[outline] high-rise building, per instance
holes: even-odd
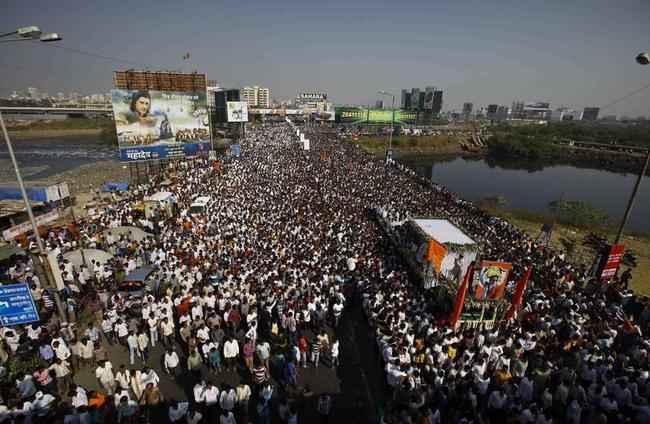
[[[490,119],[495,117],[496,113],[497,113],[498,105],[496,104],[489,104],[487,108],[486,117]]]
[[[589,122],[593,122],[597,120],[600,109],[599,107],[585,107],[583,112],[582,121]]]
[[[443,103],[443,91],[434,91],[433,102],[433,108],[432,106],[433,115],[437,117],[440,113],[442,109]]]
[[[269,88],[267,88],[256,86],[244,86],[240,91],[240,95],[241,101],[247,101],[249,106],[254,106],[262,108],[268,108],[270,103],[270,92]]]
[[[473,103],[469,102],[465,103],[464,102],[462,109],[462,113],[465,115],[469,115],[472,113],[473,109]]]
[[[27,92],[29,97],[33,99],[39,99],[39,91],[37,88],[33,87],[28,87]]]
[[[524,113],[525,102],[519,101],[514,101],[513,103],[512,101],[511,116],[519,118],[523,117]]]
[[[401,95],[399,107],[401,109],[407,109],[411,102],[407,100],[407,96],[410,100],[410,94],[408,90],[404,89],[401,90]]]
[[[495,117],[498,120],[504,120],[508,119],[511,115],[511,108],[504,106],[498,106],[497,111]]]
[[[377,100],[375,106],[375,108],[380,109],[384,109],[385,107],[385,101],[383,100]]]

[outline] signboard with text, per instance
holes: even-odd
[[[327,94],[321,93],[300,93],[299,97],[301,101],[302,100],[322,101],[327,100]]]
[[[0,286],[0,320],[3,326],[10,326],[39,321],[40,319],[36,306],[27,284],[16,284]]]
[[[608,245],[604,250],[596,274],[601,280],[609,280],[613,279],[625,251],[625,246],[622,244],[618,244],[614,245]]]
[[[128,90],[112,89],[111,96],[120,152],[120,159],[125,162],[129,162],[168,158],[180,158],[199,155],[210,150],[210,140],[209,119],[205,92],[185,92],[142,90]]]
[[[2,235],[5,241],[8,241],[13,239],[17,236],[28,232],[32,230],[31,222],[27,221],[3,231]],[[55,220],[59,218],[58,210],[54,210],[47,213],[35,217],[35,221],[37,226],[44,225]]]
[[[248,122],[248,106],[247,102],[227,102],[227,110],[228,122]]]
[[[372,109],[364,108],[340,107],[336,109],[336,119],[338,123],[359,124],[389,124],[393,121],[392,116],[393,111],[389,109]],[[399,109],[395,109],[394,123],[397,125],[416,125],[419,112]]]

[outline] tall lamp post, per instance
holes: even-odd
[[[388,96],[392,98],[391,107],[391,129],[389,137],[389,150],[393,151],[392,150],[392,140],[394,129],[395,110],[394,109],[395,95],[383,90],[379,90],[378,93],[384,95]]]
[[[626,224],[628,220],[636,198],[640,184],[644,177],[648,168],[650,161],[650,146],[646,150],[646,155],[643,167],[638,175],[630,197],[622,220],[614,242],[616,245],[620,242]],[[640,65],[646,65],[650,64],[650,56],[646,53],[640,53],[635,59]]]
[[[15,171],[16,177],[22,197],[24,201],[29,220],[32,228],[40,256],[39,260],[47,260],[47,253],[39,233],[38,228],[24,184],[8,133],[1,111],[0,112],[0,123],[11,161]],[[0,34],[0,42],[7,42],[37,40],[44,42],[58,41],[62,39],[58,34],[53,33],[42,35],[40,28],[36,26],[29,26],[4,34]],[[58,292],[55,287],[54,294],[56,307],[62,321],[67,323],[67,317]],[[52,285],[56,284],[51,280]],[[7,39],[1,39],[8,37]]]

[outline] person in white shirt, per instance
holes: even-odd
[[[158,341],[159,337],[158,328],[158,320],[155,316],[153,312],[149,312],[149,318],[147,319],[147,323],[149,327],[150,335],[150,340],[152,347],[155,347],[155,342]]]
[[[211,381],[207,381],[205,386],[202,391],[201,398],[204,403],[206,410],[208,422],[214,423],[217,417],[217,410],[219,406],[219,398],[220,392],[218,388],[213,385]]]
[[[101,360],[95,372],[95,375],[100,384],[104,387],[107,392],[109,396],[113,395],[116,387],[116,382],[115,377],[113,371],[113,367],[110,362],[105,360]]]
[[[121,386],[122,388],[127,389],[129,388],[130,374],[126,369],[124,364],[120,364],[118,371],[115,374],[115,378],[117,385]],[[120,398],[116,396],[116,402],[118,402]]]
[[[63,361],[67,360],[71,355],[71,353],[67,346],[59,339],[52,341],[52,347],[57,358],[62,360]]]
[[[220,395],[220,405],[222,410],[230,411],[234,409],[236,402],[236,393],[234,389],[225,385]]]
[[[236,403],[239,408],[244,411],[248,411],[249,399],[251,395],[251,390],[249,386],[240,381],[236,389]]]
[[[130,365],[134,365],[135,361],[135,356],[141,357],[140,355],[137,336],[134,331],[130,331],[126,339],[129,352]]]
[[[176,376],[180,374],[181,370],[179,366],[180,361],[178,356],[176,352],[172,348],[168,348],[164,356],[164,363],[165,371],[169,374]]]
[[[171,423],[180,423],[183,418],[184,418],[188,412],[189,406],[189,402],[179,402],[173,404],[169,406],[168,413],[169,419]]]
[[[340,365],[339,360],[339,342],[338,338],[334,338],[331,345],[330,349],[330,353],[332,362],[332,367]]]
[[[239,346],[237,340],[230,336],[229,336],[227,341],[224,344],[224,358],[226,363],[226,367],[232,370],[236,367],[236,362],[235,364],[236,359],[239,354]]]
[[[158,386],[160,379],[156,372],[152,369],[147,366],[145,366],[142,371],[141,380],[141,386],[143,389],[146,388],[149,383],[151,383],[156,387]]]
[[[162,334],[162,342],[166,349],[167,348],[173,347],[173,338],[175,331],[175,327],[173,322],[166,317],[165,316],[159,326]]]

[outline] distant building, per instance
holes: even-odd
[[[467,102],[469,103],[464,103],[462,109],[462,114],[467,116],[471,114],[472,114],[473,108],[473,103]]]
[[[380,109],[384,109],[385,107],[385,101],[383,100],[377,100],[375,106],[375,108]]]
[[[418,88],[412,88],[411,92],[411,96],[410,109],[415,110],[417,110],[419,107],[420,93],[420,89]]]
[[[240,100],[248,102],[249,107],[253,107],[268,108],[270,103],[270,90],[267,88],[256,86],[244,86],[240,91]]]
[[[585,107],[583,111],[582,120],[586,122],[593,122],[597,120],[600,109],[599,107]]]
[[[408,109],[407,105],[410,105],[410,93],[407,89],[402,89],[401,91],[401,95],[399,107],[401,109]]]
[[[510,118],[511,114],[511,108],[510,108],[506,106],[498,106],[495,116],[495,119],[500,120],[506,120]]]
[[[521,118],[523,118],[524,112],[524,102],[518,101],[513,101],[512,104],[511,113],[512,117]]]
[[[487,118],[491,119],[495,117],[497,112],[498,106],[497,104],[490,104],[489,106],[488,104],[486,115]]]
[[[433,112],[433,116],[439,116],[440,113],[442,109],[443,103],[443,91],[434,91],[433,104],[432,110]]]
[[[213,129],[213,134],[216,127],[217,128],[225,128],[229,126],[228,121],[227,106],[227,102],[234,101],[240,101],[240,89],[229,89],[212,86],[214,89],[207,91],[207,101],[209,108],[210,119]]]
[[[33,87],[28,87],[27,91],[28,95],[31,99],[38,99],[40,98],[39,91],[37,88]]]

